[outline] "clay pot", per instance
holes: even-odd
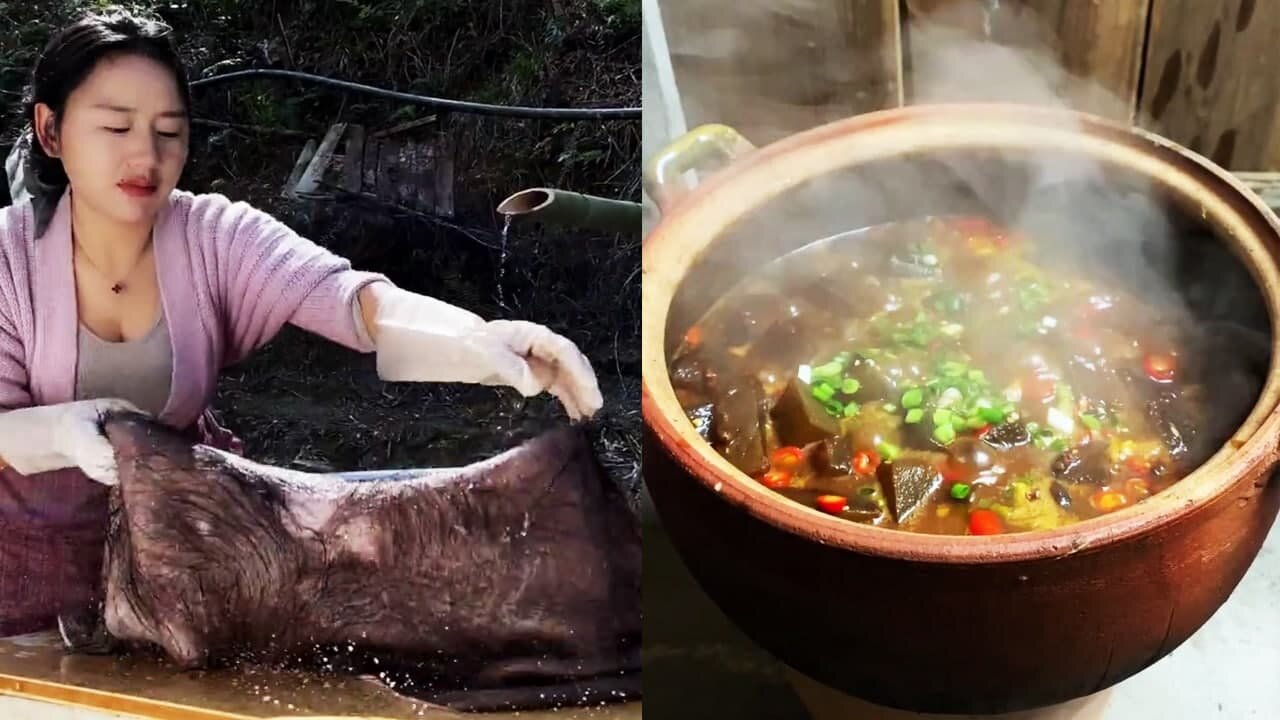
[[[935,536],[888,530],[840,520],[786,499],[739,472],[700,438],[678,404],[667,374],[668,355],[690,324],[747,269],[832,232],[943,210],[972,209],[976,199],[939,188],[966,168],[987,168],[988,187],[980,199],[997,212],[1016,205],[1044,171],[1044,158],[1087,164],[1112,182],[1144,187],[1172,215],[1201,224],[1243,260],[1264,299],[1267,331],[1276,338],[1280,221],[1236,179],[1207,160],[1154,135],[1074,113],[1020,106],[914,106],[855,117],[795,135],[757,151],[723,125],[695,130],[646,167],[648,188],[665,212],[643,247],[643,396],[645,481],[662,522],[692,573],[712,599],[755,641],[788,665],[829,687],[878,704],[923,713],[1006,713],[1063,702],[1102,690],[1146,668],[1190,637],[1230,595],[1258,551],[1280,508],[1280,485],[1270,478],[1280,456],[1277,369],[1273,364],[1260,397],[1229,441],[1198,469],[1163,493],[1106,516],[1050,531],[990,536]],[[716,157],[729,158],[728,167],[687,193],[677,185],[684,172]]]

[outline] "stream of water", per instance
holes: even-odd
[[[508,253],[507,246],[509,231],[513,219],[513,215],[507,214],[504,219],[504,224],[501,233],[501,242],[497,284],[498,298],[498,305],[504,309],[509,310],[505,298],[505,269]]]

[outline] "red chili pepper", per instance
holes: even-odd
[[[1176,370],[1176,359],[1173,355],[1158,353],[1150,353],[1144,359],[1144,368],[1148,377],[1154,381],[1163,383],[1170,382],[1174,377]]]
[[[695,349],[701,345],[703,337],[701,326],[695,325],[688,329],[684,337],[684,341],[691,349]]]
[[[847,508],[847,498],[843,496],[831,494],[817,496],[816,502],[819,509],[830,514],[840,514]]]
[[[776,490],[790,487],[791,481],[791,473],[783,471],[770,470],[761,477],[760,482],[767,487]]]
[[[792,473],[804,462],[804,453],[801,448],[793,446],[785,446],[778,448],[771,453],[770,458],[770,469]]]
[[[1000,516],[993,511],[984,509],[977,509],[969,512],[969,533],[975,535],[986,535],[999,534],[1003,532],[1003,525]]]
[[[1108,513],[1121,508],[1130,504],[1130,500],[1124,493],[1113,490],[1099,490],[1090,497],[1090,503],[1094,508],[1103,513]]]
[[[873,451],[859,451],[853,455],[852,462],[852,466],[855,472],[860,475],[868,475],[874,473],[881,461],[877,453]]]
[[[976,437],[980,439],[982,438],[992,430],[994,426],[990,424],[984,425],[976,431]]]

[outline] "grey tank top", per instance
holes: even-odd
[[[76,400],[118,398],[130,402],[154,416],[159,416],[166,406],[170,391],[173,362],[169,331],[166,316],[162,312],[155,326],[144,336],[130,341],[110,342],[101,339],[83,325],[79,327]]]

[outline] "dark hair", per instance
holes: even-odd
[[[190,113],[190,88],[187,74],[168,26],[161,21],[140,17],[117,7],[106,11],[88,14],[56,33],[46,45],[35,65],[24,101],[24,114],[28,126],[22,141],[26,149],[24,184],[31,197],[37,220],[37,236],[43,233],[68,183],[68,179],[61,161],[48,155],[34,134],[36,103],[46,103],[53,111],[55,127],[60,126],[68,97],[105,58],[122,55],[139,55],[154,60],[173,72],[185,109]]]

